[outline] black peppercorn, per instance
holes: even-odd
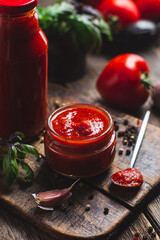
[[[151,235],[152,238],[155,238],[156,237],[156,233],[154,231]]]
[[[123,134],[120,130],[118,133],[118,136],[119,138],[123,136]]]
[[[153,231],[153,228],[151,227],[148,228],[148,232],[150,235]]]
[[[137,128],[134,126],[132,126],[131,129],[132,130],[130,131],[137,132]]]
[[[119,130],[119,126],[117,125],[116,124],[114,128],[116,132],[117,131]]]
[[[104,215],[107,215],[109,211],[109,209],[108,208],[104,208],[104,212],[103,210]]]
[[[123,124],[127,126],[129,122],[128,121],[126,118],[123,123]]]
[[[127,148],[126,153],[127,156],[130,155],[131,152],[129,148],[128,150]]]
[[[132,146],[133,143],[132,140],[129,140],[128,142],[128,146]]]
[[[117,125],[117,121],[114,121],[114,125]]]

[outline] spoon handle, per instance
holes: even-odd
[[[150,111],[147,111],[143,119],[139,133],[137,139],[133,153],[132,158],[130,162],[129,168],[133,168],[133,167],[135,163],[136,158],[140,148],[145,132],[148,122],[150,115]]]

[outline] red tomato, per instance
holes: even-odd
[[[115,16],[119,18],[118,19],[120,23],[121,26],[119,27],[121,28],[139,20],[140,18],[140,13],[138,8],[134,2],[130,0],[103,0],[99,5],[97,9],[101,12],[107,22],[110,18]]]
[[[119,107],[125,109],[134,109],[139,107],[147,100],[149,93],[148,89],[150,84],[149,81],[149,75],[150,71],[148,66],[145,60],[141,56],[134,54],[123,54],[118,56],[113,59],[108,63],[100,75],[97,81],[97,89],[103,98],[114,106]]]
[[[160,0],[136,0],[134,1],[135,3],[138,7],[140,11],[142,18],[143,18],[151,20],[159,20],[160,18]]]
[[[102,0],[85,0],[85,2],[95,8],[99,5],[100,2],[102,2]]]

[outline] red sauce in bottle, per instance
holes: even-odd
[[[115,154],[115,144],[116,142],[114,128],[112,119],[109,113],[103,109],[93,105],[87,104],[77,104],[64,107],[59,109],[54,112],[50,115],[48,119],[48,123],[46,127],[45,142],[45,146],[46,158],[51,168],[60,173],[64,175],[75,177],[87,177],[96,175],[106,170],[111,164],[114,158]]]
[[[48,43],[46,37],[39,27],[38,16],[35,10],[35,6],[37,5],[37,0],[0,0],[0,31],[1,35],[0,40],[0,117],[0,138],[8,138],[11,133],[15,131],[22,131],[27,139],[38,134],[44,127],[47,116],[47,59]]]
[[[143,182],[143,177],[140,171],[139,171],[135,168],[130,168],[126,169],[122,171],[117,172],[114,174],[113,174],[111,178],[114,182],[114,183],[122,186],[131,187],[135,187],[141,185]]]

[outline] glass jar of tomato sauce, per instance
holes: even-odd
[[[35,10],[37,4],[37,0],[0,0],[0,138],[8,138],[11,133],[15,131],[22,131],[26,138],[30,138],[40,133],[40,131],[44,128],[47,115],[47,62],[48,42],[43,32],[39,27],[38,16]]]
[[[46,158],[49,165],[52,169],[61,174],[72,177],[88,177],[93,176],[99,174],[103,172],[110,166],[113,161],[115,154],[115,150],[116,140],[113,121],[109,113],[105,110],[99,107],[93,105],[87,104],[74,104],[64,107],[60,108],[52,113],[49,117],[46,127],[45,140],[45,148]]]

